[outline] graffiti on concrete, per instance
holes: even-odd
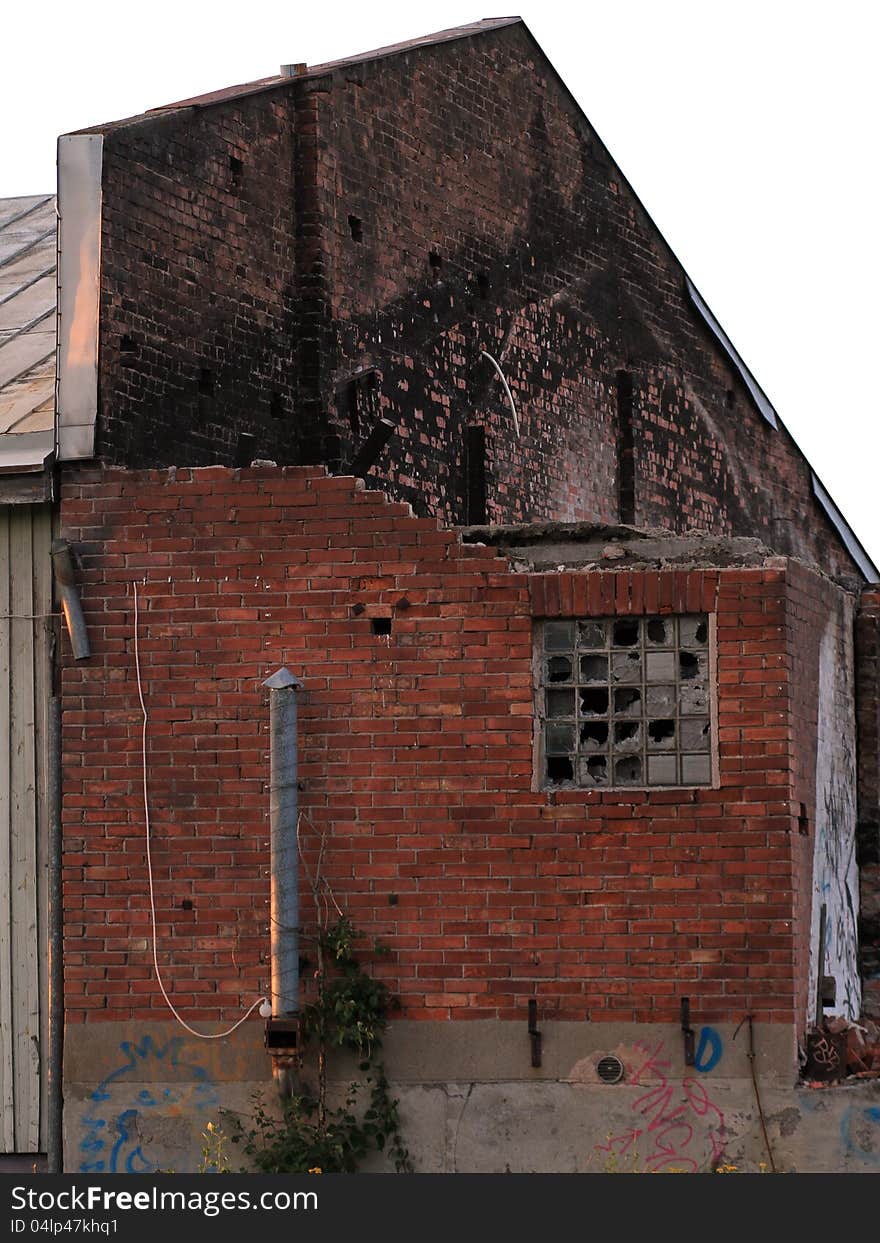
[[[218,1097],[209,1075],[203,1066],[184,1059],[185,1038],[175,1037],[162,1044],[157,1044],[149,1034],[138,1041],[122,1041],[119,1047],[122,1061],[89,1095],[89,1110],[81,1118],[80,1173],[148,1173],[159,1169],[158,1163],[144,1148],[140,1123],[151,1115],[167,1117],[196,1114],[216,1106]]]
[[[816,788],[816,821],[809,998],[815,998],[820,963],[819,930],[821,905],[827,906],[827,920],[824,950],[825,974],[836,978],[837,994],[833,1012],[855,1019],[860,1011],[861,998],[858,958],[858,872],[856,860],[856,787],[852,673],[851,618],[836,616],[830,619],[820,644],[819,665]],[[816,1017],[812,1012],[807,1017],[812,1022]]]
[[[647,1088],[632,1104],[633,1124],[608,1138],[607,1143],[594,1145],[594,1153],[624,1155],[636,1148],[641,1154],[644,1172],[682,1171],[697,1172],[716,1166],[723,1161],[726,1137],[724,1114],[712,1100],[704,1085],[698,1079],[686,1075],[680,1081],[669,1078],[670,1062],[663,1057],[664,1043],[661,1039],[652,1051],[640,1041],[635,1047],[638,1057],[636,1067],[627,1077],[628,1084]]]
[[[880,1166],[880,1106],[851,1105],[845,1110],[841,1123],[841,1135],[844,1152],[847,1158],[862,1164]]]
[[[718,1032],[712,1027],[705,1026],[701,1029],[694,1060],[694,1067],[698,1072],[705,1073],[710,1071],[717,1065],[721,1058],[723,1050],[722,1040]]]

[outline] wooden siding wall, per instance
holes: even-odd
[[[46,1141],[45,1058],[47,1050],[47,849],[48,705],[51,692],[51,673],[52,607],[51,560],[51,511],[48,505],[0,506],[0,1152],[36,1153],[44,1149]]]

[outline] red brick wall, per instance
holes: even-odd
[[[793,873],[791,784],[799,762],[793,748],[782,569],[518,574],[481,546],[464,546],[430,519],[410,517],[405,506],[311,468],[235,472],[212,468],[161,473],[69,471],[62,498],[62,528],[82,556],[81,590],[94,656],[78,665],[65,653],[63,674],[66,996],[70,1021],[154,1017],[163,1005],[151,973],[141,793],[141,719],[133,663],[132,583],[140,583],[140,650],[149,719],[149,770],[160,953],[176,1002],[194,1019],[229,1019],[267,987],[267,707],[261,681],[283,663],[304,680],[300,712],[301,804],[312,825],[327,832],[327,873],[338,901],[359,927],[390,945],[391,957],[377,965],[412,1018],[522,1017],[527,997],[538,994],[544,1015],[589,1020],[676,1020],[684,993],[701,1021],[737,1019],[748,1009],[764,1020],[791,1021],[796,1011],[794,914],[805,877]],[[532,623],[535,616],[717,610],[721,788],[628,792],[533,791]],[[391,636],[373,634],[371,617],[391,616]]]
[[[771,430],[686,296],[683,273],[603,147],[523,27],[512,27],[291,82],[267,92],[105,129],[100,445],[104,459],[135,466],[250,461],[350,463],[381,411],[397,428],[374,473],[385,490],[449,524],[475,520],[466,503],[468,426],[485,428],[488,518],[495,521],[618,520],[621,458],[628,439],[617,412],[617,372],[631,374],[633,391],[634,521],[639,524],[750,535],[835,571],[853,573],[853,565],[811,494],[809,469],[783,428]],[[348,386],[352,377],[371,367],[380,373],[377,391],[360,409]],[[503,391],[483,350],[500,359],[519,406],[520,439]],[[212,393],[199,392],[203,368],[211,372]]]

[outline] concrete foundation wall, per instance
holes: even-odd
[[[482,1021],[466,1024],[399,1022],[390,1027],[386,1044],[388,1072],[400,1106],[405,1141],[418,1172],[704,1172],[724,1163],[752,1172],[770,1164],[749,1069],[747,1028],[701,1026],[696,1018],[696,1066],[684,1067],[681,1030],[671,1025],[549,1023],[543,1026],[543,1065],[532,1069],[525,1023]],[[237,1114],[247,1128],[254,1091],[275,1100],[259,1022],[250,1023],[226,1041],[192,1039],[170,1020],[145,1023],[105,1023],[98,1030],[76,1027],[68,1032],[65,1065],[65,1170],[86,1173],[197,1170],[207,1122],[223,1126],[225,1110]],[[816,1091],[795,1086],[790,1072],[794,1033],[783,1024],[755,1026],[756,1072],[769,1142],[777,1169],[788,1172],[880,1172],[880,1083]],[[595,1064],[611,1053],[626,1067],[622,1083],[601,1084]],[[331,1067],[331,1092],[345,1085],[353,1067],[336,1061]],[[374,1160],[364,1172],[381,1172],[382,1163]],[[232,1170],[240,1168],[237,1148],[232,1148]]]

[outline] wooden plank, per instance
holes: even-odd
[[[34,662],[34,622],[28,618],[34,611],[33,586],[33,534],[30,508],[23,508],[11,515],[10,554],[11,580],[11,612],[16,616],[11,623],[11,816],[10,832],[12,879],[13,1040],[15,1120],[15,1139],[18,1152],[37,1152],[39,1143],[40,1063],[39,932],[37,914],[37,882],[36,769],[34,751],[35,711]]]
[[[15,1152],[14,1077],[12,1003],[13,978],[12,967],[10,808],[11,772],[10,690],[11,622],[4,618],[10,611],[10,510],[3,507],[0,511],[0,1152]]]
[[[39,1039],[40,1058],[39,1077],[39,1138],[36,1151],[45,1152],[48,1144],[47,1117],[48,1000],[49,990],[48,967],[48,859],[49,709],[51,686],[52,619],[48,616],[52,606],[51,554],[52,520],[51,506],[32,506],[33,530],[33,586],[34,614],[45,615],[34,625],[35,645],[35,702],[36,706],[35,755],[36,759],[37,895],[39,936],[38,951],[38,993],[40,1008]]]

